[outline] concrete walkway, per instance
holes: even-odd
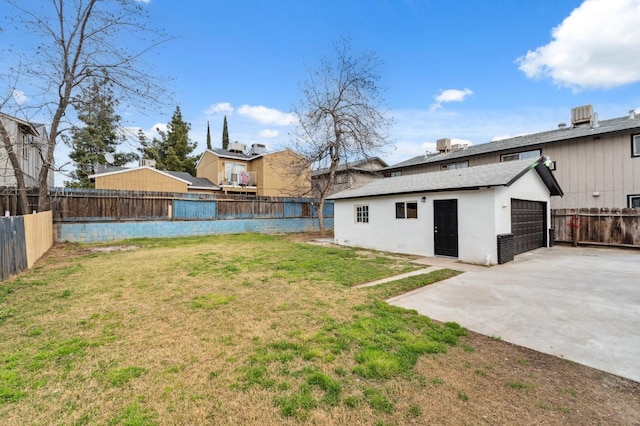
[[[424,264],[469,271],[455,277],[427,286],[388,300],[390,304],[415,310],[437,321],[454,321],[473,331],[490,336],[498,336],[509,342],[573,361],[636,381],[640,380],[640,251],[597,248],[560,247],[540,249],[518,255],[514,261],[503,265],[488,267],[462,264],[449,259],[431,258],[420,259]]]

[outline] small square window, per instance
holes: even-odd
[[[406,204],[407,216],[405,216],[409,219],[417,219],[418,215],[418,213],[417,202],[411,202]]]
[[[640,135],[633,135],[632,138],[631,142],[632,156],[636,157],[640,156]]]
[[[355,205],[356,213],[356,223],[368,223],[369,221],[369,214],[368,205],[357,205],[356,207]]]
[[[628,207],[631,208],[640,208],[640,194],[638,195],[629,195],[628,198]]]
[[[405,204],[404,202],[400,202],[395,204],[396,218],[397,219],[404,219],[405,217]]]

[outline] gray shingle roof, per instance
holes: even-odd
[[[165,172],[169,174],[183,180],[190,182],[191,186],[203,188],[209,188],[216,189],[220,187],[212,183],[209,179],[205,178],[195,177],[187,172],[183,172],[167,171]]]
[[[346,170],[360,171],[367,173],[376,173],[383,168],[388,167],[387,163],[378,157],[377,156],[364,159],[354,161],[339,165],[339,166],[336,172],[340,172]],[[325,174],[329,172],[329,168],[323,168],[312,171],[312,176],[319,176]],[[372,169],[368,167],[362,167],[366,165],[378,161],[382,166],[378,169]]]
[[[212,148],[208,150],[217,154],[217,155],[234,158],[248,160],[255,158],[256,158],[256,155],[247,154],[238,152],[234,152],[230,151],[220,148]]]
[[[395,194],[444,191],[468,189],[475,189],[480,187],[503,186],[508,186],[526,173],[530,169],[534,167],[539,174],[544,174],[543,179],[553,195],[561,195],[562,192],[550,171],[541,163],[541,159],[534,160],[528,159],[498,163],[459,169],[386,178],[373,181],[360,187],[346,190],[332,195],[329,199],[343,199]]]
[[[588,124],[574,127],[570,127],[515,137],[471,146],[463,150],[449,152],[430,155],[421,155],[385,168],[384,171],[431,163],[436,163],[464,158],[476,155],[507,150],[517,148],[521,148],[585,137],[600,135],[608,133],[613,133],[633,129],[640,129],[640,115],[632,120],[628,116],[599,121],[599,127],[593,127]]]

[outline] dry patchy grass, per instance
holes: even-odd
[[[144,240],[127,242],[128,251],[72,245],[58,245],[30,272],[0,284],[0,424],[364,424],[632,424],[639,421],[639,384],[558,359],[461,330],[456,324],[440,324],[380,301],[388,297],[456,274],[448,270],[363,290],[351,286],[417,268],[405,257],[367,251],[308,245],[298,236],[233,235],[169,240]]]

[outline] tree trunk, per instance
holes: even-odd
[[[20,213],[23,215],[29,214],[29,207],[24,176],[23,172],[9,135],[3,123],[0,119],[0,138],[6,150],[14,172],[19,200],[19,210],[16,214]]]
[[[325,235],[324,216],[323,212],[324,208],[325,200],[324,198],[320,198],[319,202],[317,204],[317,209],[318,219],[319,225],[320,237],[324,237]]]

